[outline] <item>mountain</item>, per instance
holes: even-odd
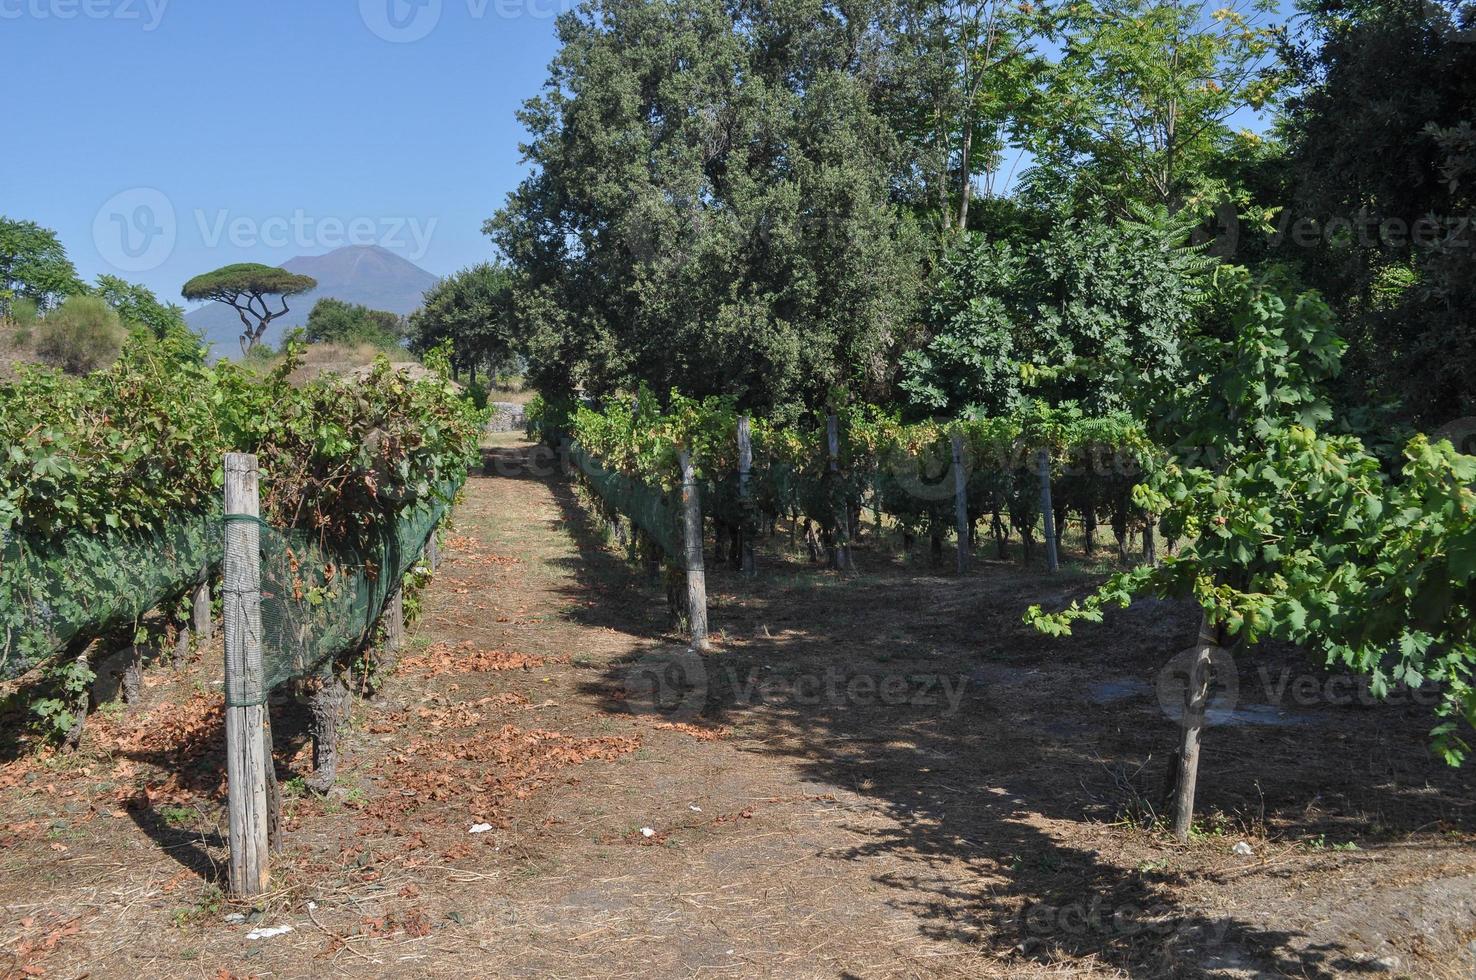
[[[298,256],[280,266],[293,273],[310,276],[319,282],[318,289],[286,300],[290,312],[271,323],[262,340],[276,345],[291,328],[305,325],[309,313],[318,299],[330,297],[380,310],[407,315],[420,307],[424,293],[439,281],[437,276],[379,246],[347,246],[320,256]],[[225,304],[213,303],[187,314],[186,320],[191,328],[203,333],[217,355],[227,357],[239,356],[239,341],[242,325],[235,310]],[[281,307],[279,299],[271,302],[273,309]]]

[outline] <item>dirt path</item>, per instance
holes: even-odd
[[[288,704],[273,709],[280,768],[288,788],[286,846],[275,867],[278,890],[255,910],[220,898],[219,707],[212,648],[187,671],[151,670],[146,704],[95,719],[80,757],[15,760],[0,770],[0,894],[8,919],[0,975],[159,977],[455,976],[620,977],[1336,976],[1367,972],[1464,978],[1476,929],[1476,871],[1470,777],[1433,765],[1421,746],[1429,715],[1414,709],[1308,709],[1270,725],[1217,728],[1206,745],[1202,837],[1186,849],[1120,821],[1156,795],[1167,726],[1145,681],[1195,625],[1189,610],[1149,602],[1072,641],[1046,641],[1020,624],[1023,605],[1078,594],[1088,580],[989,562],[969,580],[940,576],[862,543],[857,579],[814,570],[769,541],[756,582],[715,567],[709,577],[718,652],[694,659],[668,634],[662,590],[614,552],[550,463],[510,437],[489,448],[487,473],[473,477],[402,661],[380,696],[357,703],[336,788],[323,800],[300,789],[309,762],[299,714]],[[292,932],[253,940],[250,930],[275,925]]]

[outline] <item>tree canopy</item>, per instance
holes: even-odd
[[[33,222],[0,217],[0,314],[8,313],[13,299],[22,298],[31,301],[41,313],[56,306],[66,296],[83,292],[85,288],[56,233]]]
[[[1053,403],[1074,402],[1093,412],[1111,412],[1132,406],[1141,391],[1171,385],[1182,373],[1180,347],[1193,333],[1203,305],[1203,282],[1215,262],[1189,243],[1188,223],[1163,211],[1143,209],[1139,220],[1105,223],[1069,219],[1058,222],[1030,247],[977,233],[945,255],[925,319],[931,339],[904,354],[901,389],[920,412],[952,417],[962,412],[1002,415],[1016,408],[1023,397],[1044,398]]]
[[[457,371],[469,371],[474,381],[480,368],[494,373],[507,367],[524,350],[524,338],[514,311],[513,298],[514,275],[505,265],[482,263],[462,270],[442,280],[425,294],[423,304],[410,318],[410,348],[417,352],[429,351],[447,342],[451,343],[453,365]]]
[[[1269,191],[1288,200],[1272,252],[1325,294],[1346,325],[1351,339],[1352,401],[1398,399],[1413,422],[1434,428],[1476,410],[1476,176],[1476,4],[1449,2],[1318,2],[1306,4],[1308,32],[1290,58],[1300,84],[1280,124],[1287,148],[1280,184]]]
[[[408,326],[403,316],[330,297],[319,299],[310,312],[305,327],[305,339],[310,343],[368,344],[384,348],[399,346],[406,338]]]
[[[708,0],[678,6],[656,0],[597,0],[559,18],[559,51],[543,95],[526,103],[520,117],[532,134],[524,152],[533,170],[486,227],[518,273],[517,317],[526,325],[531,376],[536,385],[608,392],[646,380],[654,390],[735,394],[745,407],[783,413],[821,404],[834,384],[880,394],[891,374],[888,352],[910,322],[918,279],[917,232],[908,215],[889,198],[899,142],[873,106],[872,90],[855,68],[867,58],[866,26],[825,5],[802,11],[771,2],[735,7]]]
[[[235,309],[245,329],[241,337],[242,353],[247,354],[258,343],[272,321],[289,312],[286,297],[302,294],[317,287],[316,279],[291,273],[284,269],[253,263],[241,263],[226,266],[194,277],[183,286],[182,295],[188,300],[221,302]],[[273,310],[268,303],[268,297],[280,297],[281,309]]]

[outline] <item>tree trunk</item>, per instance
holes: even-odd
[[[135,705],[140,701],[142,682],[142,658],[143,650],[135,644],[126,648],[127,660],[123,670],[120,675],[120,693],[124,704]]]
[[[837,416],[832,412],[827,417],[828,473],[831,481],[834,528],[827,542],[830,546],[829,567],[839,571],[847,571],[852,567],[850,551],[850,508],[848,503],[841,498],[841,477],[839,465],[839,430]]]
[[[86,720],[91,701],[91,684],[85,684],[80,691],[73,694],[67,707],[74,721],[62,738],[62,750],[67,753],[74,752],[79,746],[85,727]],[[79,670],[84,671],[89,669],[89,655],[90,643],[80,643],[80,648],[75,658],[75,662]]]
[[[315,774],[308,782],[309,788],[318,793],[327,793],[334,784],[338,759],[337,741],[340,725],[345,719],[349,702],[349,691],[339,676],[335,673],[326,678],[320,678],[308,699],[310,718],[310,732],[313,739],[313,759]]]
[[[703,520],[694,467],[689,451],[683,450],[678,453],[682,474],[682,498],[685,548],[685,570],[688,619],[692,648],[701,651],[709,650],[708,629],[708,617],[703,549]]]
[[[972,521],[968,512],[967,489],[967,477],[964,469],[962,436],[954,434],[951,439],[952,464],[954,478],[956,535],[957,539],[956,562],[956,570],[959,575],[967,574],[971,555]]]
[[[189,622],[183,617],[175,617],[172,623],[174,634],[172,661],[174,667],[179,668],[183,666],[188,658],[191,644],[191,636]]]
[[[1184,715],[1181,721],[1181,740],[1177,758],[1178,772],[1174,808],[1174,834],[1179,841],[1187,841],[1191,831],[1199,761],[1200,741],[1207,708],[1213,652],[1223,647],[1224,627],[1211,629],[1207,614],[1203,616],[1186,686]]]

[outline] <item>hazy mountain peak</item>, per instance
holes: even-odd
[[[409,314],[420,307],[424,292],[439,282],[437,277],[402,257],[378,245],[343,247],[321,255],[297,256],[281,264],[281,268],[317,279],[319,286],[314,291],[287,299],[290,312],[272,323],[263,339],[275,345],[292,328],[304,325],[313,305],[321,298],[330,297],[400,314]],[[187,314],[186,320],[192,328],[201,331],[218,356],[239,357],[240,319],[234,309],[216,302]]]

